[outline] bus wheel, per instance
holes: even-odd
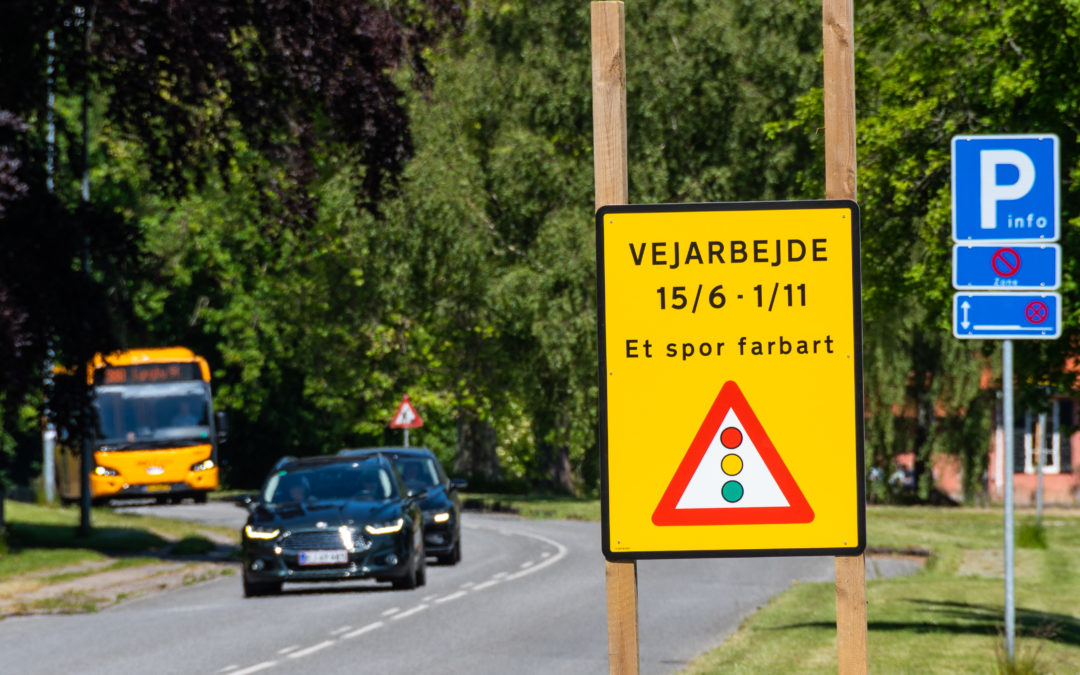
[[[207,503],[208,495],[206,492],[199,492],[194,494],[193,499],[194,503],[199,504],[203,504]]]

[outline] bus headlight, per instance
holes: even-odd
[[[208,459],[192,465],[189,470],[196,472],[209,470],[215,468],[216,465],[212,459]]]
[[[93,470],[94,475],[99,476],[118,476],[119,472],[110,468],[98,465]]]

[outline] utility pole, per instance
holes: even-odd
[[[89,53],[91,29],[91,20],[85,7],[75,7],[76,23],[83,28],[84,48],[84,71],[82,75],[82,145],[81,212],[83,231],[83,244],[82,267],[88,281],[91,273],[89,243],[89,234],[87,230],[90,197],[89,182],[89,97],[90,57]],[[85,381],[86,373],[84,364],[80,364],[79,372],[85,387],[83,400],[84,404],[81,447],[80,504],[80,524],[78,532],[80,536],[90,536],[91,532],[90,516],[92,503],[92,497],[90,491],[90,473],[93,468],[93,445],[91,437],[93,433],[93,411],[90,405],[89,383]]]

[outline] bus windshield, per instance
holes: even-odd
[[[157,441],[207,441],[210,437],[210,393],[207,383],[197,381],[152,384],[96,386],[95,401],[98,417],[98,441],[104,444],[138,444]]]

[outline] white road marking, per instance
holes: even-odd
[[[557,553],[553,556],[546,559],[544,561],[529,568],[515,573],[506,578],[509,580],[514,580],[539,571],[558,562],[567,555],[568,551],[567,547],[558,542],[538,534],[532,533],[521,533],[522,536],[529,537],[543,541],[553,546],[557,549]]]
[[[502,580],[511,581],[536,572],[557,562],[566,556],[568,552],[567,547],[545,536],[524,532],[511,532],[501,529],[496,529],[500,534],[511,536],[522,536],[542,541],[554,547],[557,552],[553,555],[545,550],[541,555],[544,560],[539,564],[529,561],[521,564],[521,570],[512,574],[505,572],[496,573],[487,581],[478,584],[470,581],[461,584],[461,590],[442,597],[433,595],[425,597],[423,603],[403,612],[398,606],[385,610],[381,616],[392,616],[392,620],[402,619],[422,611],[430,607],[427,603],[433,599],[437,605],[468,595],[465,589],[480,590],[499,584]],[[298,651],[296,645],[280,649],[279,654],[287,654],[291,658],[300,658],[336,644],[339,640],[327,640]],[[341,635],[341,639],[353,638],[375,630],[385,625],[384,621],[377,621],[347,633],[351,626],[343,626],[333,631],[332,635]],[[277,666],[277,661],[266,661],[238,671],[235,665],[228,666],[218,672],[234,675],[248,675]],[[494,529],[473,526],[473,529]]]
[[[379,628],[385,625],[383,621],[377,621],[367,625],[342,636],[342,639],[348,639],[356,637]]]
[[[335,644],[335,640],[327,640],[307,648],[289,654],[289,658],[300,658],[311,654],[315,652]]]
[[[299,649],[299,645],[292,645],[281,649],[277,652],[280,656],[296,650]]]
[[[271,668],[277,665],[277,661],[267,661],[255,665],[242,670],[234,671],[232,675],[247,675]]]
[[[439,604],[453,600],[467,595],[467,591],[463,590],[460,590],[456,592],[446,596],[436,599],[434,603]]]
[[[392,620],[398,620],[415,614],[428,608],[430,606],[426,604],[421,604],[408,610],[402,612],[392,617]]]

